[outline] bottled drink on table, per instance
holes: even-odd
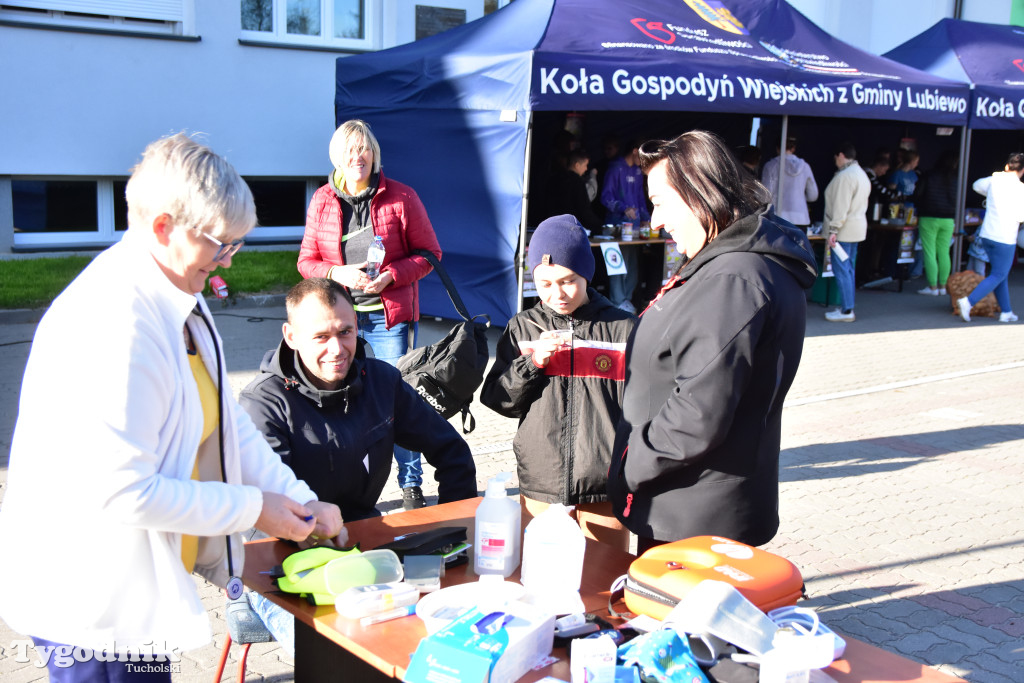
[[[367,252],[367,257],[366,274],[372,280],[376,279],[380,273],[380,268],[385,256],[385,251],[381,237],[375,235]]]
[[[507,480],[511,477],[511,473],[502,473],[488,480],[485,498],[480,502],[475,514],[474,567],[476,575],[497,574],[507,578],[520,563],[521,509],[519,503],[508,497],[505,489]]]

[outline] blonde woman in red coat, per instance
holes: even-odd
[[[316,191],[308,209],[305,232],[298,257],[298,269],[304,278],[325,277],[335,280],[348,289],[355,303],[359,335],[370,343],[376,358],[393,365],[408,350],[408,324],[419,319],[418,281],[432,270],[424,257],[410,255],[413,250],[424,249],[441,259],[441,251],[425,208],[413,188],[386,177],[382,171],[380,147],[368,124],[360,120],[349,120],[336,130],[329,145],[329,154],[333,167],[326,184]],[[419,454],[396,447],[395,456],[399,466],[398,481],[403,490],[403,506],[407,509],[422,507],[422,468]],[[372,279],[366,272],[366,252],[375,236],[381,238],[385,252],[378,275]]]

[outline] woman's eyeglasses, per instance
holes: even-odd
[[[240,238],[229,243],[222,242],[206,232],[196,227],[196,229],[199,233],[218,246],[218,250],[212,259],[215,261],[220,261],[234,255],[244,244],[244,240]]]

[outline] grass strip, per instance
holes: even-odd
[[[29,309],[46,307],[92,261],[93,256],[43,257],[0,261],[0,309]],[[225,280],[231,295],[250,294],[273,294],[284,293],[301,279],[296,267],[298,249],[279,251],[243,250],[233,257],[231,269],[218,268],[215,272]],[[208,285],[204,294],[211,294]]]

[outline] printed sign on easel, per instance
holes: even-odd
[[[897,264],[914,263],[914,258],[915,236],[913,228],[907,227],[902,230],[898,253]]]
[[[624,275],[628,272],[618,244],[610,243],[602,243],[600,247],[608,275]]]

